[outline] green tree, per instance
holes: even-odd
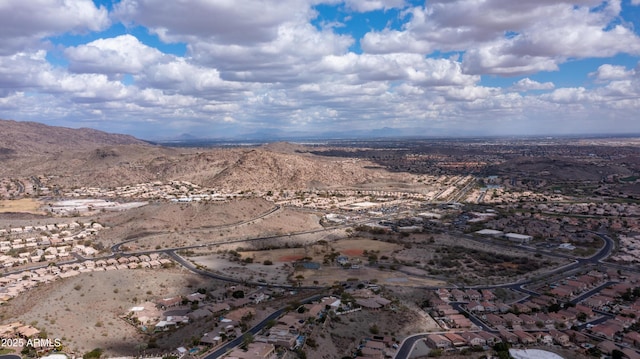
[[[242,349],[247,350],[248,346],[254,341],[254,336],[250,333],[245,333],[243,336],[241,347]]]
[[[374,335],[380,334],[379,333],[379,329],[377,325],[375,324],[373,324],[369,329],[370,333]]]
[[[588,319],[586,318],[588,318],[586,313],[582,312],[578,313],[576,317],[579,321],[584,322]]]
[[[104,351],[100,348],[96,348],[91,351],[86,353],[83,355],[83,359],[97,359],[101,357],[103,352]]]

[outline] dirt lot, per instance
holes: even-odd
[[[11,200],[0,200],[0,213],[22,213],[43,214],[44,212],[40,210],[41,203],[34,199],[28,198],[23,199]]]
[[[368,259],[363,253],[366,247],[367,253],[374,253],[379,257],[387,256],[403,247],[397,244],[363,238],[350,238],[335,241],[293,248],[281,248],[258,251],[240,251],[240,260],[232,260],[234,257],[228,253],[222,253],[190,257],[195,262],[219,273],[253,281],[262,279],[270,283],[289,283],[288,278],[302,285],[329,285],[350,279],[367,280],[374,280],[381,284],[390,284],[404,286],[428,286],[443,285],[444,282],[426,277],[426,272],[410,268],[398,267],[399,270],[392,270],[387,266],[382,269],[366,266]],[[332,261],[325,261],[330,254],[344,254],[354,263],[361,263],[355,268],[345,269]],[[311,261],[320,264],[320,269],[316,270],[312,269],[294,268],[294,262],[306,257]],[[251,259],[252,263],[243,263],[247,258]],[[270,261],[273,265],[264,265]]]
[[[332,285],[337,282],[341,282],[349,280],[370,281],[376,282],[383,285],[410,286],[431,286],[446,285],[446,282],[435,279],[411,276],[401,272],[395,271],[383,271],[378,269],[366,267],[361,267],[357,269],[344,269],[337,267],[324,267],[318,270],[307,269],[303,270],[296,270],[294,277],[302,276],[301,285]]]
[[[372,337],[372,331],[378,331],[378,335],[388,336],[399,342],[405,337],[412,334],[434,330],[438,328],[434,321],[429,317],[424,317],[415,313],[412,309],[400,305],[394,310],[388,310],[374,311],[364,310],[339,316],[335,319],[328,319],[324,326],[316,329],[311,336],[317,344],[317,349],[310,348],[306,349],[307,358],[319,359],[332,358],[341,358],[353,352],[362,339]]]
[[[237,239],[284,235],[294,232],[321,229],[318,214],[288,209],[282,209],[256,220],[274,208],[272,203],[257,199],[249,199],[225,203],[195,204],[190,205],[167,203],[147,206],[114,216],[103,215],[96,218],[97,221],[106,225],[108,229],[101,231],[97,239],[107,247],[127,239],[135,239],[123,249],[138,250],[175,247],[219,242]]]
[[[0,309],[0,315],[3,323],[19,321],[45,329],[49,338],[59,338],[66,349],[80,355],[95,348],[103,348],[107,356],[121,356],[138,354],[138,350],[143,343],[147,343],[148,339],[129,324],[120,318],[129,308],[144,301],[194,292],[199,287],[214,288],[216,284],[180,269],[146,270],[138,269],[87,273],[74,277],[59,280],[36,288],[14,299]],[[187,338],[173,340],[179,342]]]
[[[446,234],[413,234],[408,237],[398,239],[388,235],[385,240],[392,240],[403,244],[402,248],[391,253],[390,262],[404,264],[403,273],[408,271],[420,276],[428,276],[463,285],[498,284],[525,278],[529,276],[543,273],[547,270],[567,263],[567,261],[543,255],[535,256],[529,252],[513,247],[499,247],[458,236]]]
[[[212,254],[208,255],[188,257],[190,260],[199,265],[204,266],[208,270],[239,279],[251,281],[265,280],[269,283],[276,284],[288,284],[288,278],[292,271],[291,266],[274,263],[273,265],[255,264],[242,264],[236,261],[231,261],[228,256],[221,254]]]
[[[276,262],[289,262],[301,259],[305,257],[311,258],[311,261],[319,262],[323,262],[325,255],[334,252],[351,257],[362,257],[364,250],[378,252],[382,255],[387,254],[402,247],[396,244],[364,238],[348,238],[322,244],[311,245],[298,248],[287,248],[259,251],[245,251],[241,252],[242,258],[253,257],[255,262],[262,262],[265,260],[270,260]]]

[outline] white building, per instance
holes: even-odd
[[[519,234],[515,233],[506,233],[504,237],[509,240],[513,242],[517,242],[521,244],[525,244],[530,242],[532,240],[532,236]]]

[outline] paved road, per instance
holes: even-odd
[[[423,340],[427,337],[427,334],[416,334],[411,336],[404,339],[399,349],[394,357],[396,359],[403,359],[408,358],[416,342]]]
[[[201,229],[201,230],[208,229],[206,230],[217,229],[225,229],[232,228],[250,223],[257,220],[262,219],[282,209],[282,206],[277,205],[265,212],[256,217],[246,220],[234,223],[227,224],[215,226],[204,226],[196,229],[196,230]],[[166,231],[158,231],[154,232],[142,233],[132,238],[130,238],[116,244],[111,247],[112,253],[119,252],[121,246],[127,243],[135,241],[145,237],[149,235],[160,234],[166,233]]]
[[[604,233],[592,232],[604,240],[604,244],[599,251],[589,258],[577,258],[557,253],[553,253],[548,255],[573,259],[576,261],[569,264],[555,269],[549,272],[542,274],[546,277],[561,273],[565,273],[579,268],[585,265],[597,264],[610,255],[614,247],[614,241]],[[402,343],[394,358],[397,359],[404,359],[408,358],[414,345],[417,341],[425,338],[427,334],[416,334],[405,339]],[[523,286],[536,280],[538,278],[532,278],[528,280],[496,286],[472,287],[478,289],[488,289],[500,287],[513,289],[531,295],[535,296],[540,295],[533,291],[523,288]],[[607,282],[583,294],[571,301],[574,304],[592,295],[607,286],[616,282]],[[469,319],[485,331],[494,332],[496,331],[489,327],[473,315],[469,314]],[[463,235],[467,238],[487,244],[492,245],[496,245],[496,242],[484,240],[470,235]],[[598,324],[608,319],[607,314],[603,312],[603,317],[593,320],[588,324]],[[451,302],[452,307],[460,312],[466,312],[461,308],[462,303],[456,302]],[[521,246],[520,249],[532,252],[537,252],[537,250],[527,247]],[[512,247],[512,245],[506,244],[497,244],[499,246]]]
[[[219,348],[211,353],[204,356],[204,359],[215,359],[220,357],[234,348],[242,344],[244,337],[244,333],[242,336],[238,337]],[[270,315],[257,325],[247,331],[253,335],[257,334],[259,332],[266,327],[269,321],[274,320],[278,318],[286,312],[286,308],[281,308]]]
[[[451,306],[459,312],[462,313],[467,313],[468,315],[468,319],[474,324],[483,330],[489,332],[497,332],[496,330],[490,327],[474,315],[470,313],[462,307],[463,304],[467,304],[468,303],[460,302],[450,302]]]
[[[121,255],[137,255],[157,253],[163,253],[173,257],[178,256],[173,252],[177,251],[216,246],[233,243],[241,243],[255,241],[284,238],[297,235],[308,234],[333,231],[338,229],[350,227],[367,222],[361,221],[334,227],[303,231],[282,235],[269,236],[253,238],[236,239],[225,241],[186,246],[142,251],[120,252],[120,246],[127,243],[140,238],[126,240],[116,244],[111,247],[112,253],[106,256],[92,257],[91,260],[109,259]],[[289,285],[284,285],[264,283],[260,282],[250,283],[233,278],[215,274],[207,271],[199,270],[192,265],[189,269],[212,278],[235,283],[245,283],[268,287],[290,288],[301,289],[316,289],[319,287],[301,287]],[[46,264],[3,273],[5,275],[18,274],[48,267],[49,263]],[[80,263],[85,259],[76,254],[76,259],[62,262],[55,263],[58,266],[68,264]],[[279,209],[280,207],[267,212],[258,217],[242,222],[251,222],[270,214]],[[183,260],[178,263],[183,265],[186,263],[190,265],[190,263]],[[152,234],[159,234],[160,232]]]
[[[155,253],[164,253],[170,256],[181,265],[194,272],[208,277],[230,282],[239,283],[245,282],[236,278],[223,276],[196,268],[193,264],[176,254],[175,251],[199,248],[229,243],[235,243],[280,238],[284,236],[269,236],[265,237],[233,240],[222,243],[211,243],[157,250],[141,251],[126,253],[132,255],[137,255]],[[609,256],[614,247],[614,241],[605,234],[592,232],[603,239],[605,245],[595,254],[588,258],[577,258],[559,253],[544,253],[548,255],[575,260],[575,262],[543,274],[547,276],[567,272],[581,267],[586,264],[598,264],[602,260]],[[425,337],[425,334],[408,337],[404,342],[394,358],[407,358],[415,342]],[[509,288],[531,295],[539,294],[522,287],[527,284],[533,282],[535,278],[514,283],[500,285],[479,287],[488,289],[500,287]],[[216,358],[242,342],[241,337],[229,343],[222,348],[206,357],[206,359]],[[248,332],[254,334],[261,330],[271,320],[282,314],[284,309],[280,309]],[[507,243],[502,244],[468,235],[463,235],[464,237],[493,246],[514,247]],[[303,289],[320,289],[320,287],[300,287],[288,285],[277,285],[265,283],[250,283],[258,285],[273,287]],[[126,240],[113,246],[111,255],[92,259],[104,259],[112,257],[120,250],[120,246],[133,240]],[[314,233],[335,229],[340,227],[306,231],[290,234],[292,235]],[[470,320],[486,330],[493,331],[487,327],[474,316],[470,314]],[[535,249],[519,245],[519,249],[531,252],[539,252]],[[277,208],[261,215],[266,216],[279,208]],[[77,259],[66,263],[75,263],[81,261]],[[1,358],[0,359],[20,359],[18,358]],[[250,222],[261,217],[243,222]],[[218,353],[225,348],[227,348],[224,352]],[[25,269],[32,270],[40,267]],[[217,352],[217,356],[212,356]]]
[[[618,283],[617,281],[609,281],[607,282],[602,284],[586,292],[571,300],[570,301],[571,303],[576,304],[593,295],[603,289],[611,285]]]
[[[609,313],[599,312],[600,315],[601,316],[595,319],[578,326],[573,330],[580,331],[584,329],[589,325],[595,325],[600,324],[606,321],[615,317],[615,316]]]
[[[203,359],[216,359],[220,357],[234,348],[242,344],[243,338],[246,333],[250,333],[253,335],[255,335],[265,328],[269,323],[270,321],[275,320],[285,313],[288,309],[288,307],[284,307],[274,312],[262,321],[255,326],[250,329],[241,336],[236,338],[228,343],[203,357]],[[327,295],[324,294],[318,294],[305,299],[299,303],[303,304],[319,300]]]
[[[326,287],[318,286],[302,286],[282,284],[275,284],[256,282],[250,282],[236,278],[224,276],[211,272],[197,268],[195,265],[188,261],[171,250],[163,251],[178,263],[187,269],[195,273],[212,278],[233,283],[241,283],[260,286],[275,288],[293,289],[297,290],[304,289],[323,289]]]

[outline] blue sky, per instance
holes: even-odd
[[[37,1],[7,0],[0,3],[0,118],[37,122],[70,127],[90,127],[112,132],[128,133],[144,139],[170,138],[186,133],[201,137],[241,137],[257,133],[273,133],[285,136],[363,133],[383,128],[395,128],[400,135],[421,133],[439,136],[640,133],[640,122],[635,118],[640,108],[640,0],[518,0],[448,0],[426,1],[384,0],[285,0],[269,2],[253,0],[193,0],[176,2],[157,0],[41,0]]]

